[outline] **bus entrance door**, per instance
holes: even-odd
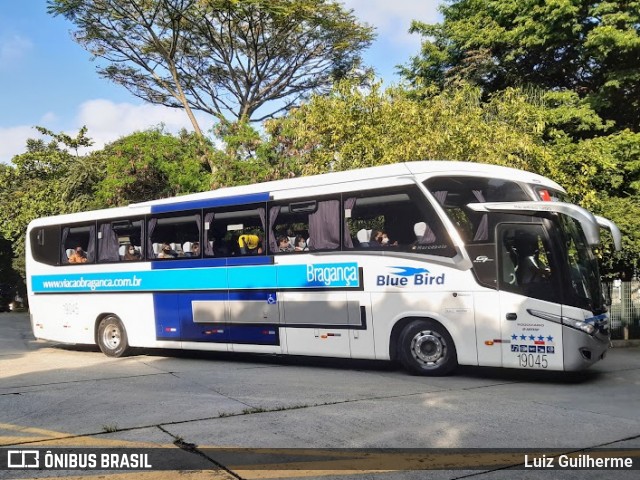
[[[517,224],[501,224],[498,228],[498,281],[500,308],[502,347],[502,363],[504,367],[538,369],[563,370],[562,348],[562,327],[560,323],[562,308],[559,298],[559,290],[550,259],[550,243],[543,224]]]
[[[531,298],[508,292],[500,291],[500,309],[502,321],[502,336],[503,340],[502,349],[502,363],[504,367],[519,368],[559,370],[563,370],[562,346],[562,326],[555,322],[560,319],[562,305]]]

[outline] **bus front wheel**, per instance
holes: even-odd
[[[99,322],[97,339],[100,350],[106,355],[110,357],[122,357],[128,355],[130,351],[126,331],[120,319],[114,315],[108,315]]]
[[[441,376],[451,373],[457,366],[457,356],[454,343],[448,331],[438,323],[430,320],[414,320],[405,326],[398,339],[398,357],[402,365],[412,374],[419,375]]]

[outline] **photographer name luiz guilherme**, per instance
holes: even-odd
[[[577,454],[553,456],[525,454],[524,468],[537,469],[632,469],[634,466],[634,459],[630,457],[617,457],[613,456],[609,457],[598,454],[596,456],[588,454]]]

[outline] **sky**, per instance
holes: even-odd
[[[0,0],[0,163],[10,163],[13,156],[25,152],[27,138],[40,138],[34,126],[41,126],[56,132],[65,132],[75,136],[80,128],[85,124],[96,149],[123,136],[161,124],[170,132],[176,132],[183,128],[193,130],[183,110],[148,104],[129,93],[126,89],[98,76],[96,69],[97,64],[85,50],[72,39],[73,25],[63,18],[50,16],[46,10],[46,0]],[[442,20],[437,9],[442,0],[342,0],[346,7],[353,10],[358,19],[376,28],[377,39],[363,55],[365,64],[373,67],[386,86],[399,82],[395,67],[406,62],[420,51],[420,36],[407,33],[411,22],[417,20],[432,23]],[[198,119],[203,128],[210,129],[213,123],[210,116],[198,113]]]

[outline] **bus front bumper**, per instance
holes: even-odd
[[[564,371],[579,371],[587,368],[600,360],[604,359],[610,343],[610,336],[598,333],[591,335],[569,327],[564,327],[563,331]]]

